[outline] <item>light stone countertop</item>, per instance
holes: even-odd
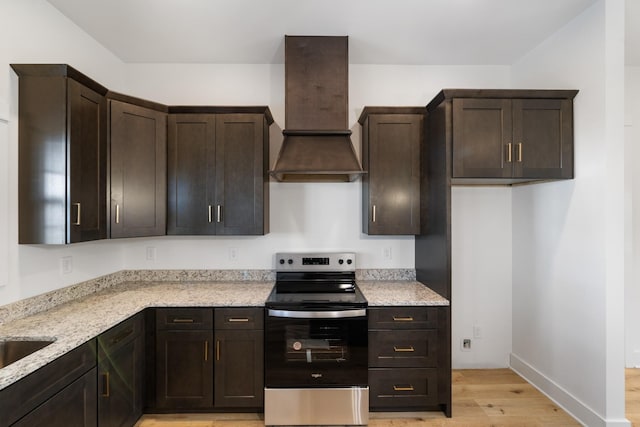
[[[0,390],[6,387],[73,349],[99,335],[124,320],[148,307],[232,307],[263,306],[274,285],[274,281],[198,282],[125,282],[94,294],[71,301],[42,312],[8,322],[0,325],[0,339],[55,339],[54,343],[20,360],[0,369]],[[422,284],[411,280],[402,281],[357,281],[370,306],[399,305],[447,306],[450,302]]]

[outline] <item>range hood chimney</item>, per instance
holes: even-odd
[[[320,182],[353,181],[365,173],[359,163],[350,138],[351,132],[348,128],[348,37],[310,36],[285,36],[285,126],[283,144],[273,169],[268,172],[279,181],[296,182]]]

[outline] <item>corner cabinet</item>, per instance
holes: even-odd
[[[108,93],[110,157],[109,165],[110,171],[110,238],[159,236],[166,234],[166,161],[167,107],[110,92]]]
[[[489,90],[445,89],[437,95],[427,108],[431,112],[440,107],[445,107],[446,113],[443,117],[451,126],[436,123],[437,127],[448,129],[452,153],[452,184],[508,184],[537,180],[570,179],[574,177],[573,160],[573,101],[577,90]]]
[[[359,119],[362,129],[362,157],[363,167],[368,173],[363,175],[362,182],[363,193],[362,208],[363,232],[370,235],[415,235],[420,233],[420,156],[423,139],[423,124],[426,111],[425,107],[365,107]]]
[[[63,244],[102,239],[107,238],[106,201],[107,175],[107,104],[105,96],[107,89],[67,65],[21,65],[13,64],[12,67],[19,77],[19,244]]]
[[[118,427],[134,425],[143,413],[145,360],[144,353],[144,321],[143,314],[139,313],[100,335],[97,340],[98,346],[98,393],[97,397],[98,407],[98,427]]]
[[[168,213],[167,234],[180,235],[261,235],[268,233],[268,168],[269,126],[273,121],[267,107],[210,108],[170,107],[168,126]]]

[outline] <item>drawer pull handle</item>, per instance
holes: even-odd
[[[393,321],[404,322],[410,322],[414,320],[412,316],[393,316]]]
[[[216,361],[219,361],[220,359],[220,340],[216,340]]]
[[[414,352],[415,350],[412,346],[406,347],[398,347],[394,346],[394,351],[397,352]]]
[[[512,161],[512,155],[513,145],[512,143],[508,143],[507,145],[506,154],[506,161],[507,163],[511,163]]]
[[[228,321],[231,322],[249,322],[249,318],[228,318]]]
[[[394,391],[414,391],[414,387],[412,385],[404,386],[400,386],[394,385],[393,387]]]
[[[105,372],[102,376],[103,376],[103,388],[102,397],[110,397],[110,376],[109,372]]]
[[[518,143],[517,145],[518,151],[517,162],[522,162],[523,152],[522,153],[523,145],[522,143]]]
[[[190,318],[176,318],[171,321],[174,323],[194,323],[194,319]]]
[[[73,222],[73,225],[80,226],[81,224],[81,203],[73,203],[74,207],[75,205],[77,209],[77,213],[76,220],[77,221]]]
[[[205,340],[204,345],[204,360],[205,362],[208,361],[208,349],[209,345],[208,340]]]

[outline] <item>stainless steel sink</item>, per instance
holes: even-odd
[[[0,340],[0,369],[27,356],[38,350],[39,350],[54,342],[50,340]]]

